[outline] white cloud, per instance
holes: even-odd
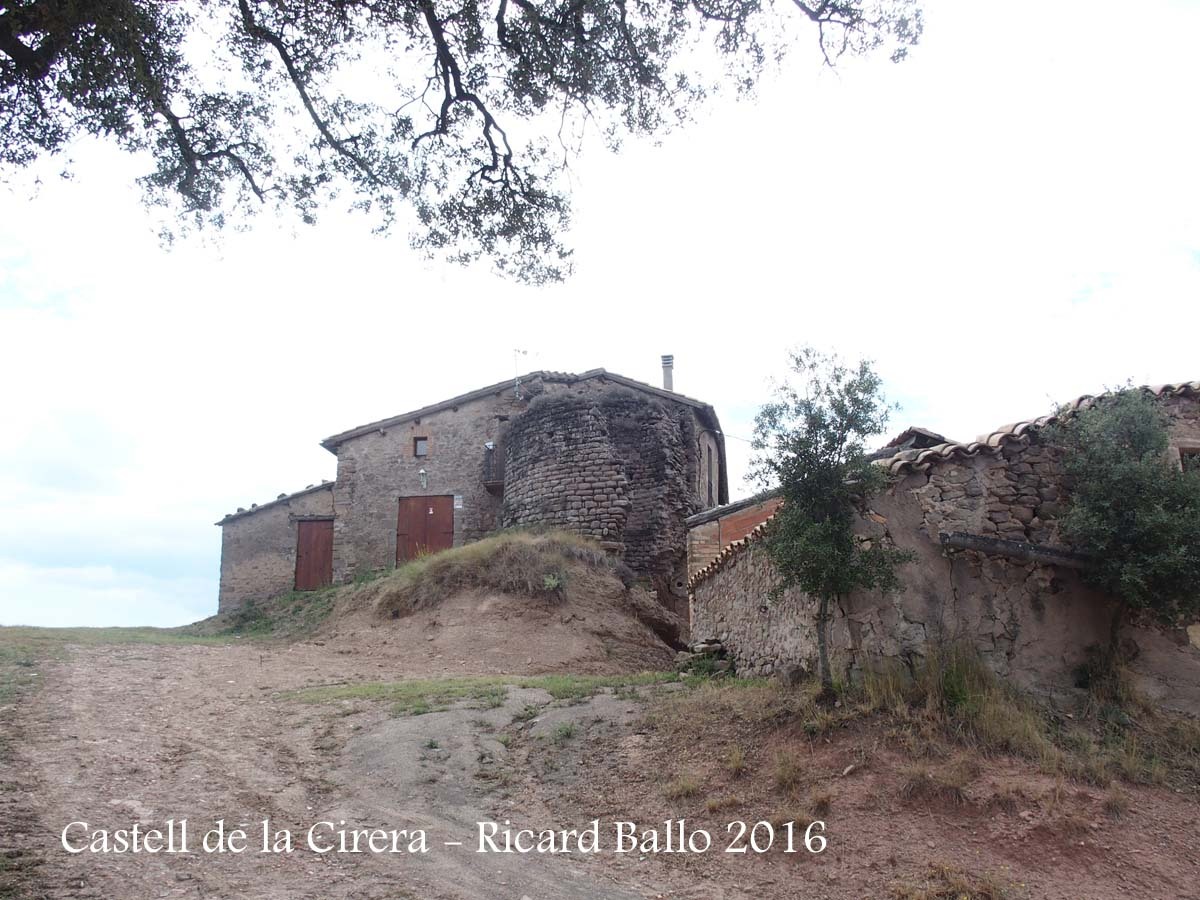
[[[187,623],[211,614],[211,590],[207,579],[150,577],[138,571],[114,569],[106,566],[64,567],[31,566],[0,558],[0,596],[10,602],[0,603],[0,625],[73,626],[117,626],[146,625],[168,627]]]

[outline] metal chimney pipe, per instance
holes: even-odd
[[[663,388],[668,391],[673,391],[673,355],[664,355],[661,357],[663,373]]]

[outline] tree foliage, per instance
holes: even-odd
[[[791,377],[776,388],[776,397],[761,408],[755,421],[753,476],[765,487],[777,487],[783,502],[769,527],[766,545],[785,587],[795,587],[818,600],[818,644],[822,682],[827,688],[833,685],[827,650],[829,604],[857,589],[892,590],[898,585],[897,567],[912,558],[908,552],[863,539],[854,529],[864,502],[886,484],[886,473],[868,459],[866,440],[883,433],[890,411],[879,377],[868,360],[850,366],[835,357],[806,347],[790,355]]]
[[[1064,471],[1070,491],[1066,508],[1058,523],[1064,539],[1091,558],[1083,576],[1087,582],[1120,601],[1113,622],[1113,647],[1123,615],[1128,609],[1143,610],[1168,624],[1200,611],[1200,471],[1183,472],[1169,454],[1169,424],[1164,412],[1149,392],[1128,387],[1080,411],[1067,413],[1050,429],[1049,440],[1062,448]]]
[[[888,48],[898,60],[921,34],[915,0],[408,0],[3,0],[0,4],[0,167],[11,170],[62,148],[83,133],[153,156],[155,170],[142,180],[151,200],[184,212],[183,222],[221,225],[230,213],[263,206],[292,207],[306,220],[343,191],[387,229],[402,206],[411,210],[416,245],[463,260],[488,256],[501,270],[530,281],[561,278],[569,267],[569,251],[560,238],[569,218],[567,163],[590,124],[614,146],[622,134],[655,134],[686,118],[697,102],[724,83],[748,91],[766,61],[780,56],[790,40],[788,17],[813,22],[824,58]],[[695,50],[710,45],[723,64],[715,68]]]

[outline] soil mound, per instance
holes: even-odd
[[[609,558],[597,544],[564,532],[533,533],[506,533],[411,562],[374,581],[341,591],[320,633],[354,650],[395,657],[405,671],[460,673],[547,673],[609,674],[669,668],[682,631],[680,620],[634,583],[630,570]]]

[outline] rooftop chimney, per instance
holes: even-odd
[[[673,391],[673,355],[664,355],[661,357],[663,372],[663,388],[668,391]]]

